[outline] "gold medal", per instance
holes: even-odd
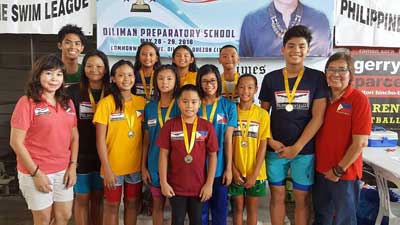
[[[189,164],[192,163],[193,159],[193,157],[192,156],[188,154],[188,156],[187,154],[184,158],[185,163]]]
[[[283,70],[284,82],[285,92],[287,96],[288,102],[288,103],[285,108],[286,112],[290,112],[294,110],[294,107],[292,103],[295,97],[296,91],[304,74],[304,67],[297,75],[297,77],[292,89],[293,90],[290,90],[288,74],[288,73],[285,67]]]
[[[197,127],[198,119],[197,117],[194,119],[191,136],[190,141],[189,140],[188,133],[187,129],[186,124],[183,118],[181,116],[182,125],[184,136],[184,143],[187,154],[184,158],[184,161],[188,164],[189,164],[193,161],[193,157],[190,154],[193,149],[195,143]]]
[[[254,104],[253,103],[247,113],[246,117],[245,115],[246,121],[243,121],[241,117],[239,115],[239,111],[241,111],[240,107],[238,107],[238,112],[239,128],[242,134],[240,143],[241,147],[246,148],[249,146],[248,138],[249,138],[248,134],[249,134],[250,125],[251,121],[250,119]],[[247,125],[243,126],[244,122]]]
[[[285,106],[285,110],[288,112],[292,112],[294,108],[292,104],[288,104]]]
[[[135,122],[136,119],[135,118],[136,115],[135,110],[133,110],[130,112],[129,113],[126,107],[124,107],[124,115],[127,122],[128,128],[128,137],[130,138],[134,137],[135,134],[133,130],[134,130]],[[133,96],[131,93],[131,97],[133,100]]]

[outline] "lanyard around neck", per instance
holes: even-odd
[[[88,88],[88,93],[90,102],[92,106],[93,114],[96,110],[96,103],[93,96],[92,92],[90,88]],[[103,86],[101,93],[99,101],[104,97],[104,88]]]
[[[161,105],[161,101],[158,102],[158,121],[159,119],[160,128],[162,128],[164,124],[164,122],[168,121],[169,119],[170,114],[175,101],[175,99],[172,99],[172,100],[169,105],[165,116],[165,120],[162,119]]]
[[[217,97],[216,99],[215,97],[213,104],[210,116],[210,118],[207,118],[207,114],[206,105],[205,101],[203,99],[202,106],[202,115],[203,119],[205,119],[212,123],[213,123],[214,118],[215,116],[217,105],[218,105],[219,97]]]
[[[148,100],[150,99],[153,88],[153,84],[154,72],[151,73],[149,87],[147,85],[147,81],[146,83],[145,76],[143,70],[140,69],[139,71],[142,83],[146,98]]]
[[[198,118],[197,116],[195,119],[193,125],[191,134],[190,143],[189,142],[188,132],[187,130],[186,123],[182,117],[181,116],[182,122],[182,124],[184,136],[184,140],[185,148],[187,153],[190,154],[193,149],[196,137],[197,126]]]
[[[297,77],[294,85],[292,91],[290,91],[289,83],[288,78],[288,74],[286,68],[284,68],[283,71],[284,79],[285,91],[288,99],[288,103],[290,104],[293,102],[295,95],[296,91],[301,80],[304,74],[304,67],[297,75]]]

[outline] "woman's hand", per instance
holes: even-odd
[[[46,193],[52,192],[52,189],[50,180],[47,176],[47,175],[43,173],[40,169],[38,169],[35,176],[33,178],[34,183],[37,190],[41,192]]]
[[[70,188],[74,185],[75,185],[77,179],[76,172],[76,163],[71,163],[73,164],[70,164],[64,175],[64,183],[66,187],[66,188]]]

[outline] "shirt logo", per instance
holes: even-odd
[[[142,111],[138,110],[136,110],[136,117],[139,119],[143,119],[144,115]]]
[[[310,91],[306,90],[297,90],[294,97],[293,102],[291,102],[295,110],[309,110],[310,108]],[[288,99],[288,98],[285,91],[276,91],[275,93],[276,107],[277,110],[285,110],[286,105],[289,104]]]
[[[110,121],[117,121],[124,120],[125,118],[124,114],[122,113],[112,113],[110,116]]]
[[[90,102],[81,102],[79,105],[79,118],[82,119],[92,119],[94,114],[92,106]]]
[[[46,115],[46,114],[50,114],[50,111],[48,107],[44,107],[46,108],[35,108],[34,110],[35,116]]]
[[[149,119],[147,122],[147,124],[149,127],[156,126],[157,121],[154,117],[154,119]]]
[[[338,106],[337,110],[336,112],[346,115],[350,115],[352,111],[352,106],[351,104],[341,103]]]
[[[183,140],[184,140],[184,135],[183,131],[172,131],[170,136],[172,141]]]
[[[226,124],[227,123],[227,119],[224,114],[217,114],[217,123],[220,124]]]
[[[196,141],[205,141],[208,135],[208,132],[206,131],[196,131]]]

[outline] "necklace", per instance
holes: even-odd
[[[295,17],[294,19],[290,21],[289,26],[290,27],[282,26],[278,20],[276,13],[276,9],[273,2],[268,7],[268,11],[271,21],[271,25],[273,30],[277,37],[282,38],[288,29],[292,27],[300,24],[302,19],[303,13],[303,6],[300,2],[298,5],[295,11]]]

